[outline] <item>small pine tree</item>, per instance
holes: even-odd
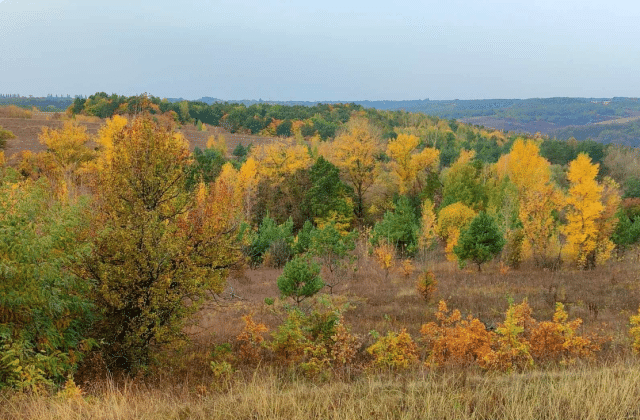
[[[320,271],[320,266],[316,263],[302,256],[297,256],[286,264],[282,275],[277,280],[277,285],[283,297],[292,297],[297,306],[305,299],[314,295],[325,286],[319,275]]]
[[[478,271],[481,271],[481,264],[494,258],[503,248],[505,241],[499,230],[495,220],[485,212],[481,212],[473,219],[467,229],[463,231],[459,239],[458,243],[454,248],[454,252],[462,266],[466,260],[470,260],[478,266]]]

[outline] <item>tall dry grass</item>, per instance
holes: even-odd
[[[6,106],[0,106],[0,118],[21,118],[28,119],[32,118],[33,112],[29,110],[13,105]]]
[[[631,419],[640,417],[640,361],[623,360],[607,366],[583,366],[518,374],[480,375],[463,372],[417,372],[400,376],[382,374],[366,376],[351,382],[313,383],[271,370],[261,370],[225,384],[174,384],[167,382],[161,386],[142,386],[131,382],[117,386],[112,381],[98,386],[83,398],[75,399],[5,393],[0,396],[0,418],[9,420],[26,419],[34,420],[57,419],[61,420],[92,419],[96,420],[119,419],[284,419],[520,419]]]

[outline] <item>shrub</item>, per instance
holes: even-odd
[[[253,364],[258,362],[262,359],[261,352],[264,341],[263,333],[268,332],[268,328],[264,324],[255,322],[252,317],[252,314],[248,314],[241,317],[245,324],[243,331],[235,338],[239,343],[240,358],[246,362]]]
[[[377,368],[398,370],[401,369],[407,369],[418,361],[418,347],[404,328],[400,333],[389,332],[386,336],[381,337],[371,346],[366,351],[374,357],[373,366]]]
[[[422,339],[427,351],[427,358],[424,364],[429,367],[449,365],[467,365],[483,359],[491,352],[491,345],[493,333],[487,331],[485,325],[477,319],[470,316],[466,319],[462,318],[461,313],[457,310],[449,311],[445,302],[441,300],[435,315],[439,323],[431,322],[423,325],[421,329]]]
[[[416,286],[416,290],[426,303],[429,303],[433,297],[436,291],[437,287],[437,281],[434,274],[430,271],[424,271],[420,276],[417,281]]]
[[[273,219],[267,215],[263,220],[249,247],[248,251],[251,261],[254,266],[262,264],[265,253],[268,251],[272,244],[278,241],[283,241],[290,247],[293,242],[293,221],[290,217],[284,224],[278,225]]]

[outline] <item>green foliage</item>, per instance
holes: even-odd
[[[291,132],[292,124],[290,120],[286,120],[281,123],[280,123],[276,129],[276,133],[278,136],[285,137],[290,137],[292,133]]]
[[[45,179],[33,183],[26,181],[13,183],[8,180],[16,176],[9,173],[0,186],[0,388],[7,386],[32,389],[51,381],[59,383],[74,372],[85,348],[88,329],[94,319],[94,309],[88,297],[90,285],[75,275],[72,267],[88,250],[87,245],[80,239],[78,234],[82,221],[83,204],[64,204],[53,201]]]
[[[186,185],[187,189],[192,190],[196,187],[199,182],[211,183],[217,178],[221,171],[223,166],[226,161],[223,155],[218,150],[206,148],[204,151],[196,147],[193,153],[193,161],[186,167]]]
[[[495,220],[485,212],[481,212],[473,219],[467,228],[461,234],[457,244],[454,248],[454,252],[462,265],[465,260],[470,260],[478,266],[478,271],[481,271],[481,264],[490,260],[500,253],[504,245],[505,241],[496,224]]]
[[[335,223],[330,223],[311,232],[310,237],[310,245],[309,250],[311,254],[319,258],[328,270],[330,277],[326,283],[332,293],[333,287],[339,283],[343,276],[337,271],[343,266],[345,257],[347,257],[348,252],[355,249],[355,241],[357,232],[352,232],[346,235],[342,235],[336,228]]]
[[[254,236],[249,247],[249,256],[253,265],[258,265],[262,263],[266,252],[268,251],[272,244],[280,241],[290,247],[293,242],[293,222],[291,218],[281,225],[277,225],[275,221],[267,215],[264,218],[257,232]]]
[[[0,149],[4,148],[7,140],[15,138],[15,135],[10,131],[5,129],[4,130],[2,126],[0,126]]]
[[[620,210],[617,213],[618,222],[615,230],[611,238],[619,251],[624,251],[627,247],[640,241],[640,217],[636,218],[632,221],[624,211]]]
[[[295,302],[297,306],[305,299],[312,296],[318,292],[325,286],[320,276],[320,266],[316,263],[303,256],[296,256],[285,265],[283,273],[277,280],[277,285],[283,297],[291,297]]]
[[[401,252],[412,256],[418,249],[420,226],[414,210],[408,198],[403,196],[398,199],[393,212],[387,211],[384,215],[382,221],[375,224],[372,233],[371,242],[375,247],[381,240],[385,240],[392,244]]]
[[[439,208],[443,208],[449,205],[457,202],[461,202],[467,206],[476,210],[486,207],[487,197],[480,177],[482,170],[482,163],[478,160],[465,163],[456,163],[450,168],[443,172],[443,198]]]
[[[298,232],[293,249],[294,254],[302,254],[308,251],[311,243],[311,236],[315,228],[311,222],[308,219],[304,224],[301,230]]]
[[[148,365],[156,348],[165,345],[174,345],[184,340],[183,327],[185,319],[197,310],[209,292],[220,293],[225,285],[229,267],[238,260],[237,239],[238,223],[234,200],[227,188],[201,187],[196,195],[184,189],[185,169],[189,156],[187,144],[170,130],[155,123],[146,117],[136,119],[113,138],[113,153],[101,156],[105,168],[97,176],[92,222],[87,233],[94,243],[93,253],[84,260],[83,276],[95,285],[93,297],[105,316],[96,329],[96,334],[103,340],[107,366],[133,372]]]
[[[320,156],[311,168],[310,173],[311,188],[306,193],[302,204],[315,221],[323,221],[333,218],[349,222],[353,216],[353,206],[350,199],[348,198],[351,193],[351,189],[340,180],[339,169],[329,161]]]

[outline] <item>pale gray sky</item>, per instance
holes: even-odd
[[[451,0],[429,1],[267,0],[165,1],[0,0],[0,93],[19,93],[25,95],[115,93],[129,95],[146,92],[163,97],[242,99],[298,100],[461,99],[573,96],[591,97],[640,96],[640,2],[616,0]]]

